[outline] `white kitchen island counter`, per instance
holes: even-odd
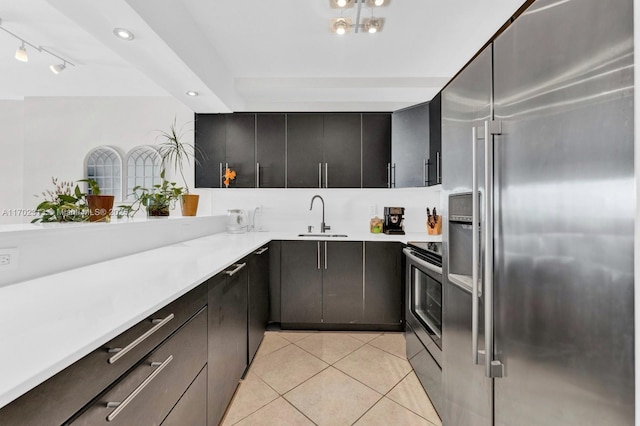
[[[395,236],[365,233],[352,233],[345,237],[300,237],[296,234],[280,232],[257,232],[242,234],[220,233],[126,256],[7,286],[0,288],[0,404],[1,408],[137,323],[265,244],[273,240],[387,241],[393,242],[422,241],[439,241],[441,236],[430,236],[420,233]]]

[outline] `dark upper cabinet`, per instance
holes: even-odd
[[[227,166],[236,172],[236,177],[228,187],[250,188],[255,186],[255,114],[197,114],[195,123],[195,143],[204,153],[207,157],[205,161],[201,161],[201,165],[196,167],[196,187],[203,187],[218,188],[223,186],[221,176]]]
[[[391,113],[366,113],[362,115],[362,188],[385,188],[390,187],[391,141]]]
[[[349,113],[339,113],[337,114],[324,114],[324,133],[323,146],[324,150],[323,183],[324,188],[361,188],[361,114]]]
[[[221,171],[219,165],[225,163],[226,153],[226,120],[225,115],[219,114],[196,114],[195,119],[195,144],[203,153],[205,158],[199,158],[200,164],[195,166],[195,186],[202,188],[216,188],[221,187]]]
[[[228,187],[245,188],[251,188],[255,187],[255,134],[255,114],[226,114],[226,154],[225,167],[227,166],[236,172],[236,177]]]
[[[402,320],[403,271],[402,264],[402,244],[394,242],[365,242],[365,291],[366,299],[363,322],[367,324],[400,324]]]
[[[427,180],[428,186],[436,185],[441,183],[442,171],[441,126],[441,93],[435,96],[429,104],[429,157],[427,174],[428,178]]]
[[[287,114],[287,187],[294,188],[317,188],[323,186],[322,182],[324,126],[324,114]]]
[[[256,187],[261,188],[285,188],[286,128],[286,114],[257,114],[256,123],[256,149],[257,159],[256,170],[257,174],[256,181]]]
[[[322,276],[321,241],[283,241],[281,247],[281,323],[320,323],[322,319]]]
[[[331,324],[357,324],[362,322],[364,306],[363,279],[363,242],[328,242],[324,241],[320,243],[324,246],[323,283],[323,296],[322,300],[323,322]]]
[[[429,158],[429,104],[426,103],[392,113],[392,162],[394,166],[392,172],[393,187],[422,187],[427,186],[427,162]]]

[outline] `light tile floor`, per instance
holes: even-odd
[[[280,332],[267,332],[249,371],[236,392],[223,421],[223,426],[240,425],[329,425],[410,425],[441,426],[441,422],[406,358],[404,337],[402,333],[341,332],[305,332],[284,331]]]

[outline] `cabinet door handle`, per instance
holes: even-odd
[[[320,251],[320,243],[321,242],[317,241],[317,269],[320,270],[321,268]]]
[[[396,186],[396,165],[397,164],[393,163],[392,168],[392,188],[395,188]]]
[[[136,347],[145,340],[169,322],[174,318],[174,314],[172,313],[163,319],[153,319],[152,321],[155,325],[150,329],[141,335],[132,342],[123,348],[112,348],[108,349],[108,353],[115,353],[115,355],[111,356],[108,360],[109,365],[114,363]]]
[[[219,163],[219,176],[220,182],[219,187],[222,188],[223,186],[223,162]]]
[[[232,265],[235,266],[235,269],[228,271],[230,270],[223,272],[230,276],[232,276],[234,275],[246,266],[246,263],[242,263],[240,264],[236,264]]]
[[[328,163],[325,163],[325,188],[328,188]]]
[[[256,255],[260,255],[264,253],[269,250],[269,247],[266,247],[262,248],[255,252]]]
[[[440,153],[438,150],[437,155],[437,162],[436,179],[436,183],[439,184],[441,183],[440,166]]]
[[[318,188],[322,188],[322,163],[319,163],[318,174]]]
[[[107,402],[106,405],[109,409],[115,407],[115,410],[108,415],[106,419],[109,422],[113,421],[137,396],[139,394],[145,389],[162,370],[166,368],[173,359],[171,354],[167,359],[161,363],[154,362],[150,363],[152,367],[157,367],[152,373],[121,402]]]
[[[391,188],[391,163],[387,163],[387,187],[390,188]]]
[[[429,181],[428,178],[428,160],[423,158],[423,179],[425,186],[428,186]]]
[[[324,269],[326,270],[328,267],[328,258],[327,243],[325,240],[324,245],[324,256],[325,254],[324,261]]]
[[[258,161],[256,164],[256,188],[260,188],[260,165]]]

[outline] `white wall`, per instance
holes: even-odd
[[[0,101],[0,183],[0,225],[5,224],[22,223],[22,218],[16,210],[24,208],[23,197],[23,153],[24,105],[22,101]]]
[[[211,211],[215,214],[226,214],[227,209],[238,208],[252,210],[259,205],[263,206],[263,213],[260,220],[265,231],[307,232],[307,225],[314,225],[314,232],[318,232],[322,216],[320,203],[316,200],[313,210],[309,210],[311,198],[318,193],[325,200],[325,223],[331,226],[331,232],[343,233],[356,232],[369,232],[369,220],[375,216],[382,218],[384,207],[405,207],[405,232],[426,232],[426,208],[440,207],[440,186],[427,188],[383,189],[219,189],[210,189]]]
[[[77,180],[84,177],[83,162],[88,150],[101,145],[115,146],[124,154],[130,149],[138,145],[158,143],[157,137],[160,130],[168,130],[175,116],[178,127],[186,123],[186,141],[191,143],[193,139],[193,112],[175,99],[170,97],[33,97],[24,99],[24,132],[23,145],[25,158],[23,172],[17,176],[22,176],[23,183],[22,194],[24,208],[33,208],[39,201],[33,196],[51,187],[51,177],[54,176],[62,180]],[[193,165],[185,171],[188,186],[193,187]],[[209,214],[209,212],[199,209],[199,214]],[[201,204],[208,207],[208,201]],[[170,170],[166,175],[170,177]]]

